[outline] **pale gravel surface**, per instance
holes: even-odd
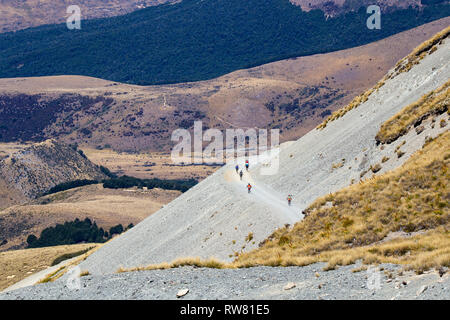
[[[398,275],[399,267],[394,265],[380,265],[380,289],[368,288],[368,271],[352,272],[358,265],[345,266],[333,271],[322,271],[323,263],[302,267],[257,267],[245,269],[225,270],[186,267],[174,269],[135,272],[97,276],[86,276],[81,278],[81,287],[77,290],[69,290],[63,280],[21,289],[0,295],[0,299],[68,299],[83,300],[100,299],[104,300],[115,299],[176,299],[176,294],[183,289],[189,289],[189,293],[181,299],[196,300],[231,300],[312,299],[419,299],[433,299],[450,300],[450,277],[448,273],[441,278],[435,271],[418,276],[408,271],[402,276]],[[296,286],[288,291],[283,289],[291,281]],[[388,280],[388,273],[394,274],[393,280]],[[419,294],[421,287],[426,285],[426,290]]]
[[[382,153],[374,138],[382,123],[406,106],[416,101],[426,93],[439,87],[449,79],[450,69],[450,41],[446,40],[434,53],[426,57],[407,73],[400,74],[371,95],[368,101],[339,119],[332,122],[323,130],[314,130],[297,141],[281,149],[279,172],[274,175],[260,175],[259,165],[250,167],[255,192],[248,196],[245,186],[226,176],[233,166],[226,166],[127,232],[113,240],[94,253],[79,266],[95,275],[113,273],[120,267],[133,267],[173,260],[180,257],[195,256],[206,258],[213,256],[222,260],[229,261],[233,259],[233,254],[242,250],[247,251],[254,248],[277,228],[302,218],[300,212],[319,197],[338,190],[354,182],[358,182],[361,172],[367,171],[370,166],[380,162],[385,153],[391,152],[391,159],[381,172],[398,167],[415,151],[421,148],[426,135],[435,135],[440,133],[430,128],[426,133],[420,135],[410,134],[404,147],[406,154],[398,160],[393,152],[394,143]],[[294,207],[286,209],[280,206],[288,194],[294,194]],[[337,169],[332,169],[332,165],[345,159],[345,165]],[[255,237],[252,242],[244,240],[251,231]],[[269,192],[271,197],[263,196]],[[258,197],[258,187],[261,191]]]

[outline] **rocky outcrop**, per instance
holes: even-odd
[[[107,177],[100,171],[99,167],[86,158],[83,153],[68,145],[52,140],[48,140],[43,142],[32,145],[10,155],[0,161],[0,205],[4,207],[8,205],[32,199],[44,193],[54,186],[64,182],[82,179],[101,179]]]

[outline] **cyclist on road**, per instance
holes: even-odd
[[[288,195],[287,199],[289,207],[291,205],[292,197],[292,195]]]

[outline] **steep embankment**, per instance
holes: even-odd
[[[358,107],[350,109],[339,118],[329,122],[325,128],[315,129],[297,141],[280,149],[280,169],[276,174],[268,176],[260,174],[261,164],[253,164],[250,172],[255,194],[260,186],[282,202],[287,194],[294,194],[294,206],[290,209],[301,219],[301,211],[318,198],[369,177],[401,166],[413,153],[422,147],[427,136],[434,137],[447,130],[445,126],[427,126],[419,136],[415,133],[402,137],[398,144],[378,145],[375,138],[382,124],[405,107],[418,100],[425,94],[440,87],[447,82],[450,71],[450,43],[448,38],[439,41],[425,52],[418,63],[411,66],[409,71],[390,76],[382,86],[372,92]],[[292,218],[277,207],[276,201],[267,197],[263,198],[247,193],[243,186],[236,187],[236,183],[227,178],[232,167],[226,166],[129,231],[104,246],[80,265],[95,274],[116,272],[119,266],[130,267],[171,260],[188,255],[206,258],[212,256],[229,261],[240,251],[256,248],[258,243],[266,238],[276,229],[286,223],[292,223]],[[386,157],[391,157],[380,168],[376,168]],[[400,157],[398,152],[401,147]]]

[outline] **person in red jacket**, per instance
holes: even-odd
[[[251,184],[249,182],[247,186],[248,190],[248,193],[250,193],[252,188]]]
[[[292,197],[292,195],[288,195],[287,199],[289,207],[291,205]]]

